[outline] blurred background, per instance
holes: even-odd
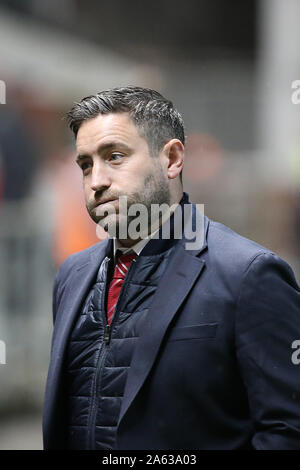
[[[3,362],[0,366],[0,449],[42,449],[41,412],[48,365],[52,329],[51,298],[54,275],[59,266],[68,255],[99,241],[95,226],[86,213],[81,190],[81,174],[74,162],[74,143],[63,117],[74,101],[107,88],[130,84],[155,88],[173,101],[184,117],[187,135],[186,162],[183,173],[184,188],[193,202],[204,203],[206,215],[229,226],[241,234],[275,251],[291,265],[299,282],[300,271],[300,105],[292,103],[292,82],[300,79],[299,29],[300,4],[299,0],[190,0],[130,1],[114,0],[0,0],[0,157],[0,336]]]

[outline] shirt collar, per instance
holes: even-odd
[[[115,261],[116,257],[116,251],[118,250],[122,251],[122,255],[133,250],[138,256],[146,244],[150,241],[159,230],[158,228],[155,232],[151,233],[148,237],[141,240],[134,245],[130,247],[126,247],[120,244],[120,242],[117,238],[113,238],[114,259]]]

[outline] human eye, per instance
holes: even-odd
[[[124,157],[124,155],[122,153],[116,152],[111,154],[109,159],[113,161],[118,161]]]
[[[86,174],[87,174],[89,169],[90,169],[91,165],[91,163],[87,161],[80,163],[80,167],[83,173]]]

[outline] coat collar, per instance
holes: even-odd
[[[207,248],[207,235],[209,223],[209,218],[200,215],[200,219],[203,223],[204,239],[202,245],[196,249],[188,250],[186,244],[192,240],[187,240],[185,236],[180,241],[171,259],[155,293],[147,315],[146,323],[143,329],[143,333],[139,338],[133,356],[127,379],[118,425],[120,426],[127,412],[145,381],[148,376],[156,358],[163,339],[171,322],[175,315],[204,269],[205,261],[199,257]],[[196,221],[196,206],[191,203],[191,215],[193,223]],[[172,296],[164,294],[167,292],[172,292]]]

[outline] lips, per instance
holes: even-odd
[[[97,207],[101,205],[108,204],[106,203],[111,203],[117,200],[115,199],[111,199],[113,200],[108,200],[100,201],[94,205],[96,206],[94,207]]]
[[[119,201],[115,199],[113,200],[106,200],[101,202],[101,201],[95,204],[94,209],[95,212],[97,216],[103,217],[106,213],[106,215],[113,213],[116,213],[117,209],[116,202]]]

